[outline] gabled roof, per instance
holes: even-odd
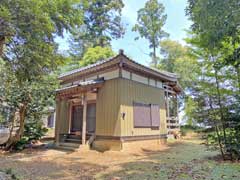
[[[99,61],[93,64],[91,64],[87,66],[76,69],[73,70],[62,74],[59,76],[59,79],[64,78],[64,77],[72,75],[85,70],[96,67],[97,66],[105,63],[112,60],[114,57],[112,57],[101,61]]]
[[[160,71],[156,69],[149,67],[143,65],[133,60],[126,56],[123,52],[123,50],[120,50],[118,55],[115,56],[105,60],[99,61],[93,64],[83,67],[64,73],[59,76],[59,79],[63,82],[67,82],[73,79],[77,79],[82,76],[89,76],[94,73],[102,71],[102,70],[110,68],[114,66],[122,67],[123,69],[127,69],[133,72],[137,72],[138,74],[142,74],[148,77],[150,77],[154,79],[158,79],[168,83],[170,82],[172,84],[178,85],[178,91],[182,91],[178,83],[178,78],[177,74],[164,71]]]

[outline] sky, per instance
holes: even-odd
[[[144,65],[148,65],[150,61],[149,53],[150,53],[149,45],[148,41],[144,39],[134,40],[139,34],[136,32],[132,32],[132,28],[136,22],[137,18],[137,11],[141,8],[143,8],[147,0],[123,0],[125,5],[122,11],[122,22],[126,27],[126,31],[124,37],[121,39],[113,40],[111,44],[114,51],[118,53],[119,49],[123,49],[125,54],[134,60]],[[167,19],[164,28],[165,31],[170,34],[169,39],[178,41],[184,45],[184,40],[183,40],[186,36],[186,30],[190,28],[191,23],[185,15],[185,9],[187,5],[187,0],[159,0],[165,7],[165,12],[167,15]],[[65,39],[57,38],[56,40],[59,44],[60,50],[66,50],[69,48],[69,44],[67,42],[67,37],[63,38]]]

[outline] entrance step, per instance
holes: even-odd
[[[94,140],[95,135],[91,134],[86,134],[86,145],[82,145],[82,137],[81,135],[71,134],[64,134],[63,137],[56,148],[64,150],[73,151],[77,151],[80,149],[78,148],[85,149],[89,149],[91,145]]]
[[[81,139],[71,138],[67,138],[66,137],[65,142],[72,143],[76,143],[81,144],[82,140]]]
[[[76,139],[80,140],[82,138],[80,137],[82,136],[73,134],[69,134],[68,133],[67,138],[72,139]]]
[[[75,148],[79,148],[80,146],[80,144],[76,143],[65,142],[61,142],[60,144],[59,142],[59,146],[70,147]]]
[[[69,151],[77,151],[79,149],[80,145],[80,143],[76,143],[64,142],[60,142],[56,148],[59,149]]]
[[[73,152],[77,151],[77,148],[70,147],[62,146],[59,145],[54,148],[65,151],[69,151]]]

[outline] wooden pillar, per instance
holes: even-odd
[[[170,115],[169,110],[169,92],[167,90],[166,94],[166,98],[167,110],[167,117],[168,119]]]
[[[72,124],[71,120],[72,122],[72,103],[73,102],[69,101],[69,110],[68,108],[69,114],[68,113],[69,116],[68,117],[69,129],[68,133],[71,133],[71,128]]]
[[[83,115],[82,130],[82,144],[85,145],[86,143],[86,129],[87,115],[87,95],[85,92],[82,97],[83,111]]]

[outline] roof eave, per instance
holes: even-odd
[[[61,81],[66,81],[71,80],[71,79],[76,77],[77,76],[86,75],[84,74],[90,73],[97,70],[98,71],[102,69],[104,67],[109,67],[105,64],[109,64],[109,66],[115,64],[116,65],[120,63],[121,62],[126,65],[130,68],[135,70],[141,72],[148,74],[148,76],[152,76],[160,79],[167,82],[169,81],[173,82],[177,82],[177,75],[171,72],[172,76],[169,75],[170,73],[169,74],[152,69],[134,61],[126,56],[125,54],[118,54],[117,56],[113,57],[108,60],[103,62],[102,64],[90,65],[90,67],[88,69],[87,67],[82,70],[83,71],[77,70],[71,72],[66,75],[61,75],[57,78]]]

